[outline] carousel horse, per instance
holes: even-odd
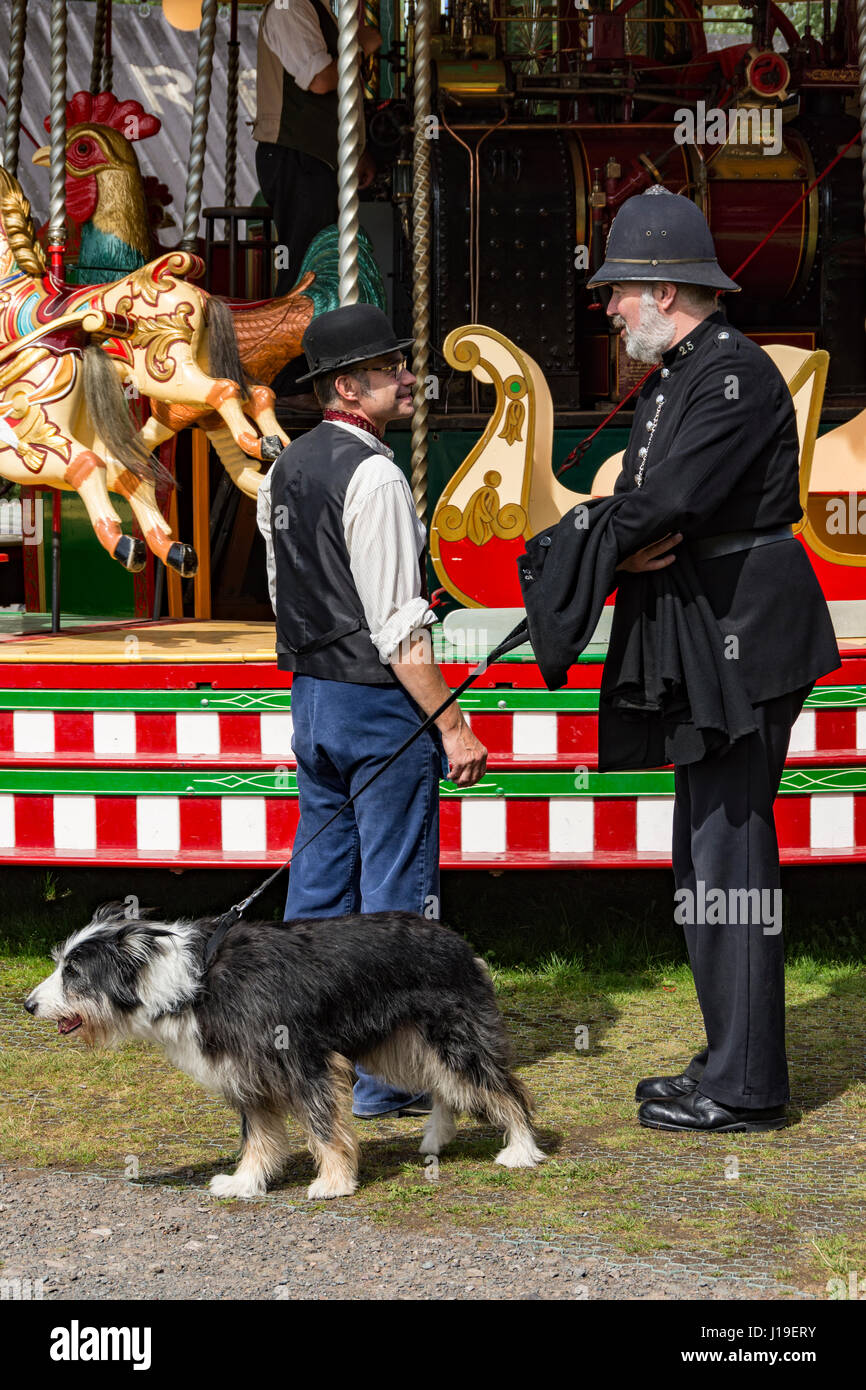
[[[95,95],[84,91],[75,93],[66,108],[66,205],[78,257],[68,276],[79,284],[100,283],[139,269],[159,251],[155,231],[166,224],[163,198],[155,202],[142,175],[133,143],[156,135],[162,124],[135,100],[119,101],[110,91]],[[244,373],[212,371],[242,381],[253,403],[261,434],[285,440],[273,411],[273,398],[267,388],[284,366],[301,354],[301,338],[312,317],[339,306],[339,260],[337,227],[327,228],[313,239],[304,257],[296,286],[281,298],[255,302],[210,300],[211,306],[227,303]],[[249,452],[217,412],[199,400],[181,401],[162,398],[151,401],[151,415],[142,432],[141,441],[151,451],[185,427],[196,425],[204,430],[233,481],[245,493],[254,498],[264,475],[250,464]],[[385,287],[367,234],[361,229],[358,240],[359,301],[385,308]],[[47,145],[34,153],[32,162],[47,168],[51,158]],[[230,330],[223,325],[226,341]]]
[[[241,367],[248,382],[272,382],[281,369],[300,354],[302,337],[313,316],[339,307],[338,227],[334,224],[315,235],[302,262],[298,283],[288,294],[276,299],[250,303],[228,301]],[[156,447],[184,427],[196,425],[203,429],[229,475],[241,490],[254,498],[264,475],[252,469],[224,423],[209,408],[154,401],[151,416],[141,435],[150,448]],[[359,302],[385,307],[384,286],[369,238],[362,228],[358,231]],[[264,410],[259,416],[260,427],[265,427],[270,417]],[[248,384],[248,392],[265,391],[267,387]]]
[[[173,249],[118,280],[103,285],[69,286],[46,274],[45,256],[35,234],[29,205],[17,181],[0,168],[0,218],[3,224],[0,254],[9,254],[7,218],[11,218],[15,233],[15,255],[4,283],[3,324],[8,345],[31,334],[42,336],[80,322],[83,315],[105,314],[107,328],[100,345],[112,360],[118,375],[136,393],[157,401],[216,410],[242,453],[259,460],[276,458],[288,442],[273,413],[274,394],[265,386],[245,384],[228,306],[181,278],[201,275],[204,265],[198,256]],[[145,437],[142,442],[150,453],[155,444]],[[29,268],[23,270],[22,253]]]
[[[122,534],[120,519],[109,499],[108,488],[127,498],[151,550],[182,575],[194,573],[198,563],[192,547],[173,540],[155,500],[154,483],[166,475],[135,434],[119,374],[99,345],[110,335],[125,335],[130,359],[149,361],[162,376],[189,374],[190,347],[177,325],[188,325],[195,307],[182,298],[182,282],[172,281],[162,260],[138,273],[141,282],[112,285],[113,295],[62,290],[53,296],[42,250],[36,242],[29,204],[16,181],[0,167],[0,475],[20,485],[45,485],[79,492],[100,543],[129,570],[141,570],[146,559],[144,542]],[[132,318],[127,313],[139,303],[156,309],[156,315]],[[214,382],[218,392],[236,383]],[[163,257],[176,266],[185,257]]]

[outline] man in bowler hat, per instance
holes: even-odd
[[[426,532],[417,516],[409,487],[382,435],[389,421],[412,417],[412,377],[404,357],[411,340],[398,340],[385,315],[373,305],[352,305],[313,318],[303,338],[308,373],[323,411],[323,422],[288,446],[276,461],[258,494],[257,521],[266,541],[271,599],[276,614],[278,667],[292,672],[292,717],[300,806],[296,843],[304,844],[446,697],[450,690],[432,658],[429,627],[435,618],[426,598]],[[439,917],[439,779],[446,775],[457,787],[470,787],[484,775],[487,754],[455,704],[291,865],[285,919],[402,909]],[[429,1098],[403,1094],[359,1069],[352,1102],[355,1115],[418,1114],[430,1109]]]
[[[656,187],[626,201],[611,225],[604,263],[588,284],[612,286],[607,312],[632,358],[657,367],[639,393],[630,438],[614,493],[625,497],[612,522],[621,561],[621,588],[648,583],[651,572],[676,563],[678,546],[686,547],[753,708],[755,731],[676,770],[672,847],[678,921],[683,924],[707,1041],[679,1076],[644,1078],[637,1087],[640,1123],[658,1129],[715,1132],[764,1130],[784,1126],[789,1093],[784,1031],[784,963],[781,930],[779,859],[773,812],[794,721],[815,681],[841,664],[828,609],[804,549],[791,533],[799,518],[799,448],[794,408],[786,383],[767,354],[730,324],[717,304],[717,293],[739,289],[719,268],[709,226],[691,200]],[[618,631],[615,606],[611,647],[624,652],[630,634]]]

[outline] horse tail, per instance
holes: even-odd
[[[246,397],[248,388],[253,382],[246,372],[242,362],[232,314],[228,305],[222,300],[213,296],[207,296],[205,300],[205,317],[208,328],[209,370],[212,377],[227,378],[238,383]]]
[[[118,461],[133,474],[154,484],[161,483],[175,486],[172,475],[150,452],[140,440],[131,420],[127,400],[115,369],[107,355],[101,348],[90,346],[83,352],[83,381],[86,405],[96,431]]]

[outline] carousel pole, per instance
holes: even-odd
[[[224,190],[224,204],[228,209],[236,206],[238,76],[239,70],[238,14],[238,0],[231,0],[229,41],[227,46],[226,131],[226,156]],[[224,225],[224,233],[229,243],[229,295],[234,298],[237,293],[238,265],[237,238],[238,222],[227,219]]]
[[[51,276],[61,282],[64,277],[64,254],[66,243],[65,181],[66,175],[66,92],[67,70],[67,0],[51,0],[50,23],[50,180],[48,248]],[[52,575],[51,632],[60,632],[60,581],[61,493],[55,489],[52,500]]]
[[[92,95],[96,96],[103,90],[102,79],[104,60],[108,0],[97,0],[94,21],[91,69],[89,90]]]
[[[64,255],[66,240],[65,194],[66,162],[66,89],[67,67],[67,0],[51,0],[50,25],[50,179],[48,247],[51,271],[56,278],[63,280]]]
[[[227,54],[227,95],[225,184],[224,199],[226,207],[233,207],[236,202],[237,150],[237,122],[239,59],[238,20],[238,0],[231,0],[230,23],[230,31]]]
[[[428,434],[428,401],[426,390],[429,361],[430,311],[430,134],[428,117],[431,101],[431,0],[416,0],[415,13],[412,84],[414,128],[413,157],[413,320],[414,348],[412,371],[415,377],[411,454],[411,484],[416,511],[421,521],[427,520]]]
[[[103,48],[103,59],[101,81],[101,89],[105,91],[111,91],[113,86],[112,24],[112,0],[106,0],[105,34]]]
[[[10,40],[8,70],[6,115],[3,163],[6,169],[13,177],[17,177],[19,154],[20,126],[26,31],[27,0],[13,0],[10,29]]]
[[[190,252],[196,251],[202,196],[211,86],[217,17],[218,0],[203,0],[199,40],[190,146],[184,210],[183,235],[180,243],[181,249]]]
[[[861,154],[863,174],[863,194],[864,236],[866,236],[866,0],[858,0],[856,13],[857,19],[859,62],[859,93],[861,136]]]
[[[355,304],[358,300],[358,166],[361,155],[363,110],[360,99],[359,80],[360,51],[359,38],[359,0],[341,0],[339,11],[338,62],[338,232],[339,274],[339,301],[341,306]]]
[[[210,97],[217,18],[217,0],[203,0],[201,18],[184,212],[183,233],[180,248],[190,253],[196,250],[202,198]],[[193,520],[196,549],[200,558],[199,569],[194,581],[194,617],[208,619],[211,615],[209,510],[208,503],[208,470],[209,448],[206,434],[196,427],[193,431],[192,451]]]
[[[378,97],[380,90],[380,65],[372,60],[367,66],[367,70],[364,75],[364,97],[371,99]],[[380,30],[381,19],[380,0],[361,0],[362,8],[362,17],[365,25],[376,30]]]

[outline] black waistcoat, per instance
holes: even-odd
[[[376,685],[392,685],[395,679],[389,665],[379,660],[351,571],[343,526],[343,511],[347,488],[357,468],[372,452],[371,445],[337,425],[325,421],[286,448],[273,465],[271,489],[271,523],[277,584],[277,664],[280,669],[325,679]]]

